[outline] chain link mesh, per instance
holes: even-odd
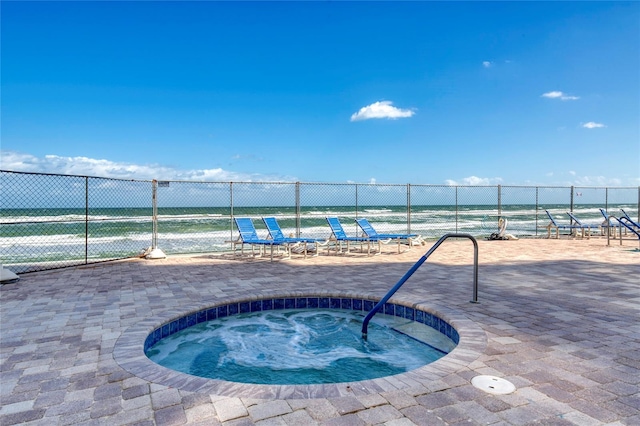
[[[160,248],[166,253],[195,253],[225,250],[229,246],[223,242],[231,238],[231,184],[225,183],[171,181],[158,182],[157,196],[158,218],[158,240]]]
[[[458,232],[458,207],[457,202],[458,188],[453,186],[411,185],[410,187],[411,213],[410,232],[419,234],[429,239],[433,239],[438,238],[447,233]]]
[[[0,261],[16,273],[36,271],[130,257],[135,255],[149,245],[151,234],[151,187],[149,182],[127,181],[112,179],[46,174],[36,174],[0,171],[0,189],[2,193],[0,200]]]
[[[230,241],[239,238],[232,217],[252,217],[260,238],[268,238],[268,232],[261,219],[268,216],[276,217],[286,236],[326,239],[331,233],[326,221],[329,216],[338,217],[349,235],[362,235],[354,219],[366,217],[379,233],[416,233],[433,240],[451,232],[468,233],[477,237],[485,237],[497,231],[499,218],[507,219],[509,233],[522,237],[546,236],[547,210],[563,223],[570,223],[566,211],[571,211],[585,223],[603,223],[602,208],[610,215],[619,216],[622,208],[633,217],[638,217],[640,188],[497,186],[402,185],[370,184],[158,181],[157,186],[157,244],[167,254],[221,252],[231,250]],[[0,171],[0,261],[16,273],[28,272],[138,256],[151,246],[153,238],[153,181],[125,180],[91,177]]]

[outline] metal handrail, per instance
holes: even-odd
[[[362,337],[365,341],[367,338],[368,324],[371,319],[393,295],[413,274],[427,259],[447,238],[468,238],[474,243],[474,275],[473,298],[469,303],[478,303],[478,245],[476,239],[469,234],[449,233],[441,237],[432,247],[427,253],[420,258],[394,286],[374,307],[367,315],[363,321],[362,330]]]
[[[614,216],[610,215],[607,215],[605,220],[607,228],[606,230],[607,234],[607,246],[609,246],[610,242],[611,228],[614,228],[614,241],[615,239],[615,225],[612,225],[612,219],[618,220],[618,222],[620,222],[618,218]],[[622,229],[621,225],[618,225],[620,236],[620,244],[622,244]]]
[[[625,229],[625,236],[627,229],[637,236],[640,242],[640,232],[634,228],[636,228],[633,222],[628,220],[628,218],[624,217],[619,218],[614,216],[608,216],[606,221],[607,225],[607,245],[610,246],[610,238],[611,220],[614,219],[618,222],[618,231],[620,243],[621,246],[623,239],[622,234],[623,226]],[[616,239],[614,233],[614,240]]]

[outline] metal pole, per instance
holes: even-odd
[[[571,186],[570,203],[570,212],[572,212],[573,214],[574,208],[574,186]]]
[[[572,212],[573,214],[574,208],[574,186],[571,186],[570,203],[570,212]],[[577,230],[573,229],[571,232],[571,233],[575,238],[577,235]],[[572,225],[576,225],[575,224],[572,218],[570,221],[571,226]]]
[[[88,181],[88,177],[85,177],[85,264],[88,264],[88,232],[89,234],[88,226],[89,208]]]
[[[299,239],[300,238],[301,232],[301,216],[300,193],[300,182],[296,182],[295,187],[295,193],[296,215],[296,235]]]
[[[229,240],[233,242],[233,224],[234,210],[233,189],[233,182],[229,182],[230,188],[230,219],[229,223],[230,227],[230,236]],[[233,248],[233,244],[232,242],[232,246]]]
[[[498,215],[500,219],[502,213],[501,206],[501,185],[499,185],[497,186],[498,194]]]
[[[355,213],[357,219],[358,217],[358,184],[355,184]]]
[[[152,249],[155,249],[157,246],[157,180],[154,179],[152,182]]]
[[[536,238],[538,235],[538,211],[540,208],[539,202],[538,199],[538,188],[536,185]]]
[[[468,238],[473,242],[474,248],[474,271],[473,298],[469,303],[478,303],[478,247],[477,240],[469,234],[464,234],[450,233],[443,236],[433,245],[429,251],[418,260],[392,288],[387,293],[364,318],[361,331],[363,340],[367,340],[368,324],[372,317],[379,311],[381,311],[384,305],[428,258],[447,238]]]
[[[458,186],[456,186],[455,189],[455,225],[456,223],[455,231],[458,232]]]
[[[501,201],[501,185],[497,185],[497,202],[498,218],[498,222],[497,224],[499,230],[500,228],[500,220],[502,216]]]
[[[411,186],[408,182],[407,187],[407,233],[411,235]]]
[[[167,257],[162,250],[157,247],[158,233],[158,227],[157,220],[158,222],[157,197],[157,193],[158,181],[154,179],[152,182],[152,244],[151,251],[144,257],[147,259],[163,259]]]
[[[356,220],[358,217],[358,184],[355,184],[355,212]],[[358,229],[356,229],[356,235],[358,235]],[[349,246],[347,244],[347,251]],[[358,228],[357,225],[356,228]]]

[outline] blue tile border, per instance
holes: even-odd
[[[200,323],[238,314],[271,310],[290,309],[339,309],[369,312],[377,302],[369,299],[341,297],[336,297],[300,296],[302,297],[278,298],[271,298],[247,301],[243,301],[209,307],[186,315],[159,326],[149,333],[144,342],[144,349],[145,353],[160,340],[184,329]],[[380,312],[388,315],[395,316],[421,323],[432,328],[448,337],[457,345],[461,341],[458,331],[444,320],[429,312],[399,304],[391,303],[385,303]]]
[[[273,399],[327,398],[353,395],[354,388],[363,394],[378,394],[385,389],[411,389],[419,383],[427,385],[452,374],[468,373],[471,364],[485,352],[487,347],[487,335],[476,323],[457,310],[447,306],[422,302],[400,297],[391,303],[394,313],[403,311],[405,317],[413,316],[416,321],[438,330],[443,329],[457,345],[444,357],[411,371],[394,376],[351,383],[337,383],[317,385],[261,385],[236,383],[198,377],[175,371],[159,365],[149,359],[145,353],[149,344],[169,335],[180,326],[179,318],[195,316],[196,323],[213,320],[218,317],[218,307],[221,313],[229,315],[229,305],[237,305],[239,312],[250,312],[252,307],[262,310],[262,300],[271,300],[274,309],[283,309],[288,304],[295,307],[297,298],[306,298],[307,308],[314,308],[317,300],[318,308],[329,308],[332,302],[342,306],[342,299],[350,299],[352,310],[369,312],[376,304],[376,297],[365,293],[312,291],[291,293],[269,292],[245,297],[214,299],[195,305],[176,306],[158,314],[138,321],[125,330],[117,340],[113,349],[113,357],[118,365],[133,376],[152,383],[177,389],[205,394],[235,397]]]

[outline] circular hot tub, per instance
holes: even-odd
[[[289,398],[330,397],[354,393],[377,393],[389,388],[389,381],[397,388],[414,386],[416,382],[426,384],[461,369],[477,358],[486,346],[486,335],[481,329],[458,313],[446,308],[406,303],[401,300],[389,301],[374,318],[376,323],[370,331],[368,341],[383,341],[375,335],[385,327],[398,334],[403,343],[384,343],[383,347],[372,342],[363,342],[360,336],[345,337],[367,352],[373,351],[376,362],[381,356],[379,351],[394,350],[400,345],[400,354],[390,354],[391,369],[371,368],[370,354],[355,353],[348,349],[349,356],[338,355],[337,373],[324,374],[326,365],[318,368],[315,355],[295,355],[289,363],[277,356],[278,348],[272,353],[263,347],[260,352],[242,355],[242,361],[231,361],[232,369],[224,368],[223,358],[227,359],[237,351],[238,346],[220,350],[208,347],[196,349],[192,360],[183,361],[184,355],[178,355],[175,359],[182,360],[173,366],[170,362],[163,366],[148,358],[164,358],[166,354],[181,345],[192,349],[198,345],[183,343],[186,336],[197,342],[216,333],[225,324],[231,324],[231,332],[223,335],[229,337],[241,330],[251,343],[268,346],[269,342],[258,344],[256,337],[268,328],[261,318],[269,318],[279,324],[301,318],[306,322],[331,323],[344,318],[353,326],[373,308],[376,302],[373,298],[335,294],[286,294],[247,300],[223,300],[185,312],[171,311],[143,321],[125,331],[114,347],[114,357],[120,366],[136,376],[156,383],[191,391],[232,396],[248,396],[266,398]],[[410,358],[430,351],[434,353],[413,364],[396,368],[400,358]],[[251,358],[247,371],[238,376],[228,375],[226,370],[236,371],[239,364],[246,364],[246,358]],[[285,367],[306,357],[314,363],[309,369],[294,364],[293,371]],[[274,370],[284,370],[286,374],[272,379],[262,379],[268,370],[270,376]],[[333,351],[336,337],[328,336],[329,348],[322,348],[322,357],[329,351]],[[286,345],[299,343],[300,335],[288,334]],[[214,364],[210,371],[204,373],[199,360],[206,364]],[[340,328],[340,335],[346,332],[347,325],[337,325],[331,329]],[[263,361],[270,356],[276,364],[267,366]],[[266,370],[256,370],[255,362]],[[365,374],[359,376],[357,370],[362,370]],[[247,348],[246,341],[239,346]],[[316,342],[307,339],[314,347]]]

